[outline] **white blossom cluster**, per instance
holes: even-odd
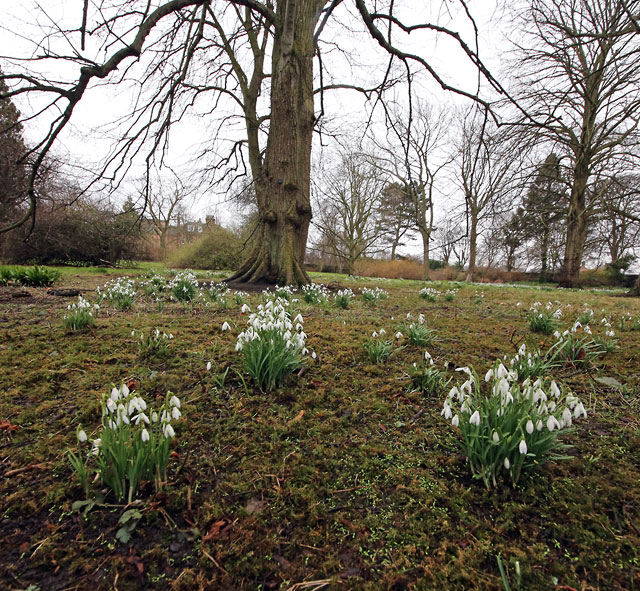
[[[303,295],[304,300],[309,303],[318,303],[327,301],[329,295],[329,291],[325,286],[320,284],[311,283],[302,286],[301,290]]]
[[[496,416],[504,415],[510,405],[528,402],[529,415],[523,418],[526,432],[530,435],[545,428],[549,431],[559,430],[572,425],[573,421],[587,414],[582,402],[572,393],[564,394],[553,380],[548,387],[541,378],[532,381],[528,378],[518,385],[516,371],[508,370],[501,362],[497,367],[488,371],[485,376],[485,382],[493,382],[490,395],[491,402],[497,404]],[[455,426],[459,426],[461,421],[466,421],[472,425],[480,426],[482,420],[488,418],[481,413],[481,404],[475,391],[478,387],[471,369],[465,367],[457,369],[467,374],[467,380],[460,386],[454,386],[450,391],[444,403],[441,414]],[[524,445],[526,454],[526,440],[523,436]]]
[[[365,287],[362,290],[362,294],[365,299],[372,301],[376,301],[387,298],[389,296],[388,292],[378,287],[376,287],[373,289]]]
[[[129,298],[132,300],[135,298],[136,292],[135,282],[131,279],[122,277],[106,282],[102,288],[98,287],[96,290],[100,300],[104,299],[115,300],[122,298]]]
[[[81,295],[78,296],[78,301],[67,306],[67,310],[69,311],[69,315],[65,315],[65,319],[72,314],[80,312],[84,312],[92,316],[99,311],[100,307],[97,303],[92,304],[86,299]]]
[[[303,329],[303,317],[298,313],[292,321],[287,307],[289,302],[280,298],[269,300],[263,305],[259,304],[255,312],[250,314],[248,321],[248,327],[238,335],[235,350],[240,352],[247,343],[256,340],[266,340],[274,345],[276,340],[282,341],[285,347],[299,352],[304,355],[309,352],[305,346],[306,335]]]
[[[436,288],[426,287],[420,290],[419,295],[421,298],[426,299],[430,301],[435,301],[440,294],[440,293]]]

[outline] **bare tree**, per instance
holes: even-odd
[[[442,173],[452,160],[445,147],[449,120],[443,110],[432,109],[423,102],[417,101],[415,107],[410,108],[408,114],[399,110],[384,109],[387,128],[386,144],[374,138],[375,144],[383,156],[378,158],[378,165],[395,178],[403,187],[408,203],[408,210],[412,225],[420,234],[423,247],[423,267],[422,280],[428,280],[430,273],[430,243],[434,229],[434,199],[437,189],[437,182]]]
[[[330,252],[344,262],[347,274],[353,274],[356,261],[366,254],[381,250],[373,247],[380,242],[381,235],[384,231],[378,216],[380,202],[387,180],[371,162],[371,158],[358,153],[344,154],[339,167],[326,178],[326,188],[320,190],[319,211],[315,224],[320,231],[322,237],[320,243],[329,246]]]
[[[77,107],[95,85],[132,81],[139,90],[135,108],[120,141],[100,174],[117,178],[127,171],[136,155],[163,163],[172,125],[204,102],[203,117],[215,111],[224,95],[237,103],[247,136],[232,142],[232,150],[211,167],[225,176],[250,172],[254,183],[259,216],[254,248],[235,276],[236,281],[302,283],[309,281],[302,267],[311,214],[310,197],[310,158],[313,130],[324,109],[322,98],[319,112],[314,107],[314,93],[337,88],[356,88],[371,99],[390,86],[397,64],[403,68],[409,80],[418,71],[426,72],[441,87],[480,102],[477,93],[451,87],[420,53],[394,43],[410,31],[428,47],[441,35],[450,38],[496,91],[504,92],[479,59],[475,39],[467,43],[459,33],[435,22],[403,22],[395,2],[370,8],[365,0],[291,0],[159,0],[141,5],[137,0],[105,0],[99,3],[85,3],[81,31],[52,22],[53,30],[35,43],[32,60],[12,62],[13,70],[3,77],[11,87],[3,96],[40,96],[49,101],[36,113],[29,113],[25,118],[49,117],[44,136],[35,143],[28,193],[29,209],[3,229],[7,231],[35,218],[39,198],[34,184],[38,168],[74,115]],[[341,80],[332,85],[322,83],[328,73],[321,61],[324,32],[331,30],[331,23],[347,19],[357,21],[366,36],[380,51],[385,65],[369,90]],[[62,82],[37,71],[36,64],[59,60],[77,69],[76,78]],[[218,132],[226,128],[232,116],[220,119]],[[459,0],[462,12],[471,18],[465,0]],[[219,148],[211,147],[206,154],[220,154]],[[314,55],[318,60],[317,76],[314,80]],[[257,113],[263,104],[269,105],[261,116]],[[91,52],[84,45],[89,40]]]
[[[467,222],[469,246],[467,281],[472,281],[476,265],[478,240],[483,222],[500,212],[504,205],[505,198],[514,191],[520,170],[518,164],[522,158],[522,153],[513,143],[507,134],[490,125],[487,114],[474,111],[466,114],[463,118],[457,144],[456,165],[456,180],[463,193]]]
[[[638,125],[640,114],[640,39],[630,22],[630,15],[640,13],[640,0],[530,0],[528,8],[522,16],[523,41],[519,42],[520,78],[522,83],[521,100],[536,123],[540,138],[553,143],[554,149],[559,151],[570,185],[569,203],[566,225],[566,241],[561,280],[562,285],[571,286],[576,283],[582,262],[589,226],[592,221],[594,209],[590,207],[589,194],[593,197],[591,205],[599,201],[591,186],[612,172],[632,168],[637,157]]]
[[[148,212],[151,218],[151,222],[154,233],[158,236],[163,260],[166,259],[167,251],[167,237],[169,233],[170,225],[182,214],[182,210],[188,197],[190,192],[188,188],[176,181],[171,189],[165,186],[161,178],[157,177],[151,187],[146,183],[140,192],[141,196],[146,204]]]

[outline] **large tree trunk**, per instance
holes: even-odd
[[[430,233],[424,229],[420,227],[420,232],[422,240],[423,246],[423,259],[422,280],[426,281],[430,280]]]
[[[476,263],[477,241],[477,216],[473,211],[471,213],[469,240],[469,260],[466,281],[469,282],[473,281],[473,276],[475,271]]]
[[[569,210],[567,218],[567,229],[565,250],[560,285],[564,287],[574,287],[577,283],[583,257],[588,225],[586,206],[586,194],[589,175],[589,170],[586,157],[584,157],[576,164],[574,180],[571,192]]]
[[[549,228],[545,225],[542,233],[541,240],[541,269],[539,281],[542,282],[547,282],[549,277],[548,268],[548,258],[549,244],[550,232]]]
[[[277,4],[277,23],[275,27],[272,68],[270,132],[267,143],[262,176],[254,179],[259,215],[258,226],[254,234],[253,247],[247,260],[230,280],[238,282],[296,284],[308,283],[309,279],[303,268],[308,231],[311,218],[310,193],[310,161],[314,116],[313,91],[313,61],[314,49],[313,36],[322,0],[280,0]]]

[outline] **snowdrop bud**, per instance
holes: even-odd
[[[114,401],[118,401],[120,397],[120,391],[115,387],[113,387],[111,393],[110,398]]]
[[[528,434],[532,434],[534,430],[534,425],[532,421],[533,420],[528,420],[526,424],[526,430]]]
[[[230,326],[228,323],[228,322],[225,321],[222,325],[222,331],[229,331],[231,327]]]
[[[499,443],[499,436],[497,432],[498,431],[494,431],[492,435],[492,438],[495,443]]]
[[[504,465],[505,469],[509,470],[510,468],[510,463],[509,459],[505,457],[504,461]]]
[[[476,424],[474,425],[479,426],[481,421],[480,417],[479,412],[477,409],[471,416],[469,420],[470,425],[471,424]]]
[[[158,415],[156,411],[152,412],[151,419],[154,423],[158,422]]]
[[[570,426],[572,423],[572,414],[569,408],[565,408],[562,414],[562,419],[564,423],[565,426]]]
[[[132,338],[135,334],[135,330],[132,330],[131,333]]]
[[[212,366],[211,362],[209,361],[206,366],[207,371],[210,371]]]
[[[315,352],[315,351],[311,353],[312,360],[313,359],[315,360],[317,357],[316,353]]]
[[[86,442],[87,440],[88,439],[85,431],[81,429],[79,429],[77,433],[77,437],[79,442],[82,443]]]
[[[454,427],[458,427],[459,425],[459,415],[457,414],[453,416],[452,423],[452,424]]]
[[[538,420],[536,424],[536,429],[537,431],[541,431],[543,427],[543,423],[542,420]]]
[[[141,433],[141,440],[144,442],[148,442],[150,438],[148,431],[145,429],[143,429]]]
[[[489,382],[491,379],[493,375],[493,370],[491,369],[489,369],[485,375],[485,382]]]
[[[527,452],[527,445],[525,440],[523,439],[522,439],[519,445],[519,450],[521,454],[526,454]]]

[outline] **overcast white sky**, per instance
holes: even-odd
[[[70,127],[63,133],[55,153],[93,169],[104,158],[119,129],[112,124],[130,111],[134,95],[120,87],[94,85],[77,108]],[[16,0],[10,2],[3,0],[0,4],[0,55],[25,58],[34,55],[34,43],[39,41],[52,20],[64,23],[68,29],[80,26],[82,1],[76,0]],[[473,92],[477,81],[477,71],[450,40],[439,37],[436,43],[431,37],[413,35],[406,46],[427,57],[429,61],[444,78],[458,86]],[[327,27],[323,39],[334,42],[347,52],[358,66],[351,69],[338,52],[326,54],[325,61],[337,80],[349,82],[375,68],[376,45],[365,37],[351,34],[342,26]],[[504,47],[502,33],[495,20],[495,0],[470,0],[468,4],[479,29],[480,55],[498,76],[500,52]],[[328,124],[335,129],[356,129],[364,123],[366,108],[360,96],[350,91],[333,91],[325,94],[325,107]],[[172,135],[171,163],[179,171],[192,171],[196,150],[207,138],[202,119],[190,118],[181,122]],[[451,20],[442,10],[442,2],[426,0],[422,2],[405,0],[406,17],[422,20],[431,11],[431,17],[459,31],[467,43],[473,43],[472,29],[468,19],[459,16]],[[442,91],[424,77],[415,90],[430,101],[453,105],[464,101]],[[200,196],[193,208],[194,214],[201,215],[215,209],[222,218],[229,207],[215,207],[226,197],[220,192],[211,191]],[[57,64],[55,74],[59,79],[72,80],[77,77],[78,66],[74,64],[64,66]],[[341,20],[356,28],[361,28],[348,1]],[[45,122],[25,129],[27,141],[36,141],[44,128]],[[37,103],[28,103],[22,98],[15,100],[23,113],[28,113],[37,107]],[[105,55],[96,55],[91,38],[87,36],[87,49],[83,55],[103,60]],[[67,43],[63,49],[53,45],[48,49],[62,53],[69,51]],[[1,58],[0,63],[7,73],[13,67]],[[79,47],[79,34],[71,41]],[[317,158],[319,142],[314,150]]]

